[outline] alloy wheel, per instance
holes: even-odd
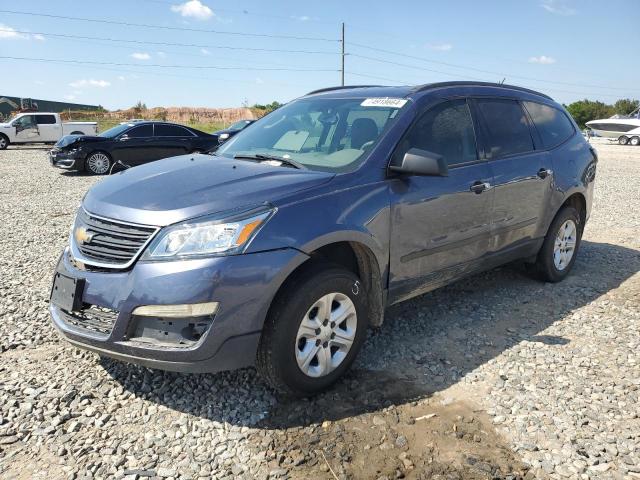
[[[554,245],[553,256],[554,264],[557,270],[562,271],[569,265],[574,255],[577,241],[577,228],[576,224],[573,220],[569,219],[562,224],[557,234]]]
[[[355,305],[347,295],[335,292],[324,295],[313,304],[302,319],[296,336],[295,349],[296,360],[301,371],[309,377],[321,377],[329,374],[339,366],[347,356],[354,342],[357,328],[357,315]]]
[[[108,169],[109,169],[110,161],[107,155],[103,153],[95,153],[90,156],[87,161],[87,166],[90,171],[95,174],[101,175],[107,173]]]

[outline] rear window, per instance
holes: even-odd
[[[56,124],[56,119],[54,115],[36,115],[36,120],[38,125],[52,124]]]
[[[543,141],[544,147],[548,148],[552,148],[564,142],[574,134],[575,130],[573,125],[564,113],[556,108],[545,105],[535,102],[524,102],[525,107],[529,113]]]
[[[169,136],[176,137],[193,136],[193,134],[187,129],[180,126],[164,124],[156,124],[154,128],[154,136]]]
[[[486,153],[489,158],[496,158],[533,151],[534,147],[526,116],[519,103],[515,100],[503,99],[477,99],[477,105],[483,118],[487,137]]]

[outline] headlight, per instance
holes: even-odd
[[[275,210],[262,211],[260,213],[245,217],[236,218],[225,221],[205,219],[200,221],[179,224],[163,229],[144,254],[143,259],[170,259],[182,257],[191,257],[211,255],[225,255],[241,252]]]

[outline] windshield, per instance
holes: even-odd
[[[99,134],[100,137],[104,137],[111,138],[115,137],[122,133],[131,127],[135,125],[133,124],[120,124],[105,131]]]
[[[356,167],[398,116],[399,109],[407,102],[402,99],[381,99],[369,99],[363,98],[308,98],[295,101],[282,107],[255,123],[252,128],[242,132],[218,148],[216,155],[231,158],[237,155],[260,155],[277,156],[296,161],[308,168],[321,171],[340,172],[349,171]]]

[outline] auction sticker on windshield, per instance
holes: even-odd
[[[361,106],[372,107],[382,107],[401,108],[407,103],[407,99],[395,98],[391,98],[388,97],[384,98],[368,98],[364,100],[361,104]]]

